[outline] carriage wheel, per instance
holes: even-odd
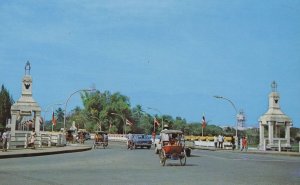
[[[165,166],[166,160],[167,159],[165,153],[166,152],[162,149],[161,148],[159,156],[160,158],[160,162],[162,166]]]
[[[183,153],[181,157],[180,158],[180,162],[181,166],[185,166],[186,162],[186,157],[187,159],[185,149],[184,152],[181,153]]]

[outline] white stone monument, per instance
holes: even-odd
[[[290,128],[293,124],[291,119],[281,111],[279,103],[280,97],[278,92],[277,91],[277,85],[275,81],[274,80],[271,86],[273,91],[269,94],[269,108],[267,112],[262,116],[261,116],[259,120],[260,134],[259,147],[261,150],[270,149],[276,149],[280,150],[279,145],[282,147],[289,148],[291,147],[290,142]],[[265,137],[265,129],[268,131],[266,131],[267,137]],[[284,129],[284,133],[279,132]],[[280,135],[285,135],[281,138]]]
[[[25,74],[22,80],[22,94],[20,98],[17,102],[12,105],[11,110],[11,116],[12,116],[10,124],[11,134],[11,138],[13,142],[16,138],[16,134],[21,133],[30,133],[31,129],[33,129],[34,128],[36,133],[39,134],[40,130],[41,110],[40,106],[36,103],[32,96],[32,79],[30,75],[30,73],[31,67],[29,62],[27,62],[25,66]]]

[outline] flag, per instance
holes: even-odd
[[[157,128],[160,124],[156,118],[154,116],[154,127],[156,127],[157,125]]]
[[[132,126],[133,124],[134,123],[130,122],[127,118],[126,121],[126,125]]]
[[[53,126],[56,126],[56,121],[55,116],[53,111],[52,118],[52,122]]]
[[[202,128],[205,128],[206,126],[206,122],[204,114],[202,117]]]

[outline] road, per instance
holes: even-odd
[[[196,150],[192,150],[192,156],[188,158],[186,166],[180,166],[178,161],[167,161],[166,166],[162,167],[159,162],[159,157],[155,154],[153,149],[143,149],[127,150],[123,143],[113,143],[111,142],[108,149],[97,149],[84,152],[52,155],[48,156],[2,159],[0,161],[0,185],[14,185],[18,184],[27,185],[84,185],[88,184],[121,185],[155,185],[162,184],[166,185],[183,184],[189,185],[210,184],[236,184],[240,185],[244,184],[259,185],[270,184],[274,185],[279,184],[299,184],[300,180],[300,157],[279,156],[241,153],[228,151],[218,151]]]

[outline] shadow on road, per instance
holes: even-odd
[[[176,166],[179,167],[192,166],[198,166],[200,165],[194,164],[187,164],[184,166],[182,166],[178,163],[165,163],[167,164],[163,167],[172,167]]]

